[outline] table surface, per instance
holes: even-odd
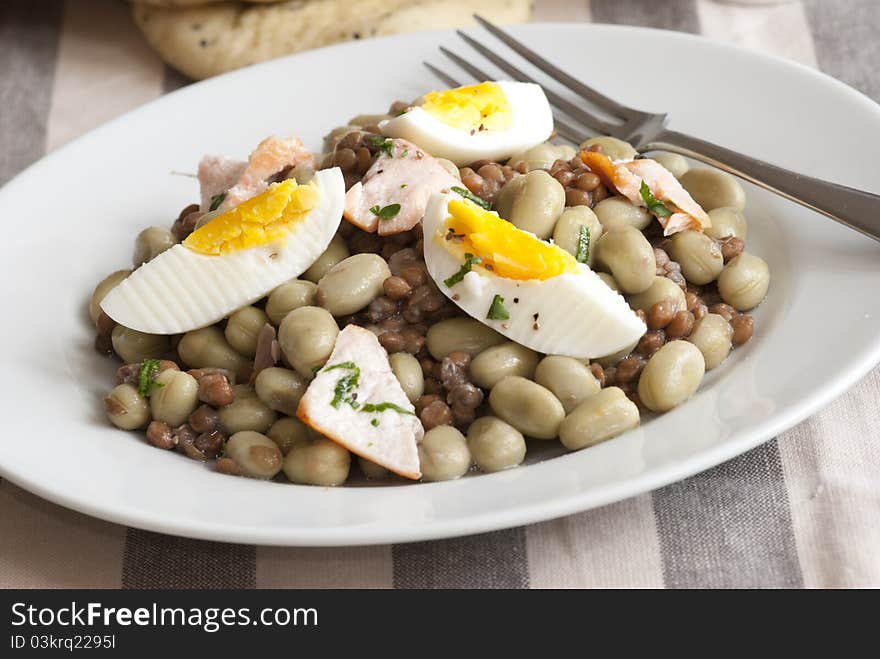
[[[0,587],[239,587],[477,587],[880,587],[880,427],[874,410],[880,398],[880,368],[823,411],[754,450],[685,481],[616,504],[540,524],[456,539],[410,544],[344,548],[284,548],[226,544],[173,537],[107,523],[56,506],[0,480]],[[117,115],[187,83],[152,54],[129,19],[127,6],[116,0],[6,0],[0,6],[0,185],[45,153]],[[767,6],[748,6],[704,0],[536,0],[534,19],[632,24],[686,31],[791,59],[819,68],[879,100],[880,6],[875,0],[802,0]]]

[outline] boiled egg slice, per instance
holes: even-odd
[[[547,140],[553,131],[553,117],[548,101],[541,87],[537,84],[506,81],[495,81],[441,91],[433,91],[423,97],[422,103],[409,109],[399,116],[379,123],[379,127],[384,135],[409,140],[436,157],[446,158],[460,166],[484,159],[493,160],[505,160],[515,153],[530,148]]]
[[[633,344],[647,329],[622,296],[611,289],[589,268],[563,249],[544,241],[468,200],[437,193],[429,202],[423,222],[425,260],[430,275],[441,291],[467,313],[515,342],[542,353],[569,356],[582,359],[606,356]]]
[[[236,310],[257,300],[282,283],[297,276],[307,269],[328,246],[340,223],[345,197],[343,176],[338,168],[318,172],[308,185],[299,185],[293,179],[271,184],[265,191],[218,215],[194,231],[183,243],[173,246],[136,270],[107,294],[100,305],[108,316],[125,327],[152,334],[176,334],[212,324]]]

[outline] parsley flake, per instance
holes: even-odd
[[[496,294],[494,297],[487,314],[486,318],[492,320],[507,320],[510,318],[510,314],[504,303],[504,298],[500,295]]]
[[[651,212],[660,218],[665,218],[669,217],[673,214],[666,205],[655,197],[651,192],[646,182],[643,180],[640,187],[640,194],[648,209]]]
[[[372,135],[367,138],[371,145],[379,151],[385,153],[389,158],[393,158],[393,142],[391,138],[384,138],[380,136]]]
[[[159,389],[165,385],[154,380],[159,373],[160,365],[159,360],[153,359],[147,359],[142,362],[138,372],[138,393],[143,396],[149,396]]]
[[[395,203],[382,207],[375,205],[368,209],[381,220],[389,220],[398,215],[401,209],[401,205],[399,203]]]
[[[227,191],[219,194],[212,196],[209,208],[209,212],[217,210],[227,196]]]
[[[587,263],[589,258],[590,242],[591,236],[589,227],[582,225],[579,227],[576,253],[575,258],[580,263]]]
[[[471,201],[486,210],[492,210],[492,203],[481,198],[475,195],[465,188],[458,186],[452,186],[450,190]]]
[[[465,262],[457,272],[448,278],[444,280],[444,284],[448,287],[452,287],[462,281],[466,274],[470,272],[473,266],[482,262],[482,259],[466,252],[465,257]]]

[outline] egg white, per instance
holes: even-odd
[[[424,219],[424,252],[428,272],[441,291],[466,313],[515,342],[542,353],[568,356],[580,359],[597,358],[616,352],[634,343],[644,334],[647,328],[628,305],[625,299],[609,287],[585,265],[581,263],[579,273],[566,273],[544,280],[518,280],[501,277],[478,266],[466,275],[460,283],[448,288],[443,281],[461,269],[463,258],[446,248],[447,242],[442,238],[444,224],[449,214],[447,208],[451,195],[434,194],[429,202]],[[495,295],[501,295],[511,317],[507,320],[489,320],[487,314]]]
[[[497,81],[507,99],[511,115],[510,125],[506,129],[479,131],[474,134],[448,125],[418,106],[399,116],[380,122],[379,127],[384,135],[411,141],[434,156],[448,159],[460,166],[483,159],[494,160],[505,160],[515,153],[530,148],[547,140],[553,132],[553,115],[545,94],[539,85],[532,83]]]
[[[343,176],[338,168],[316,172],[314,180],[320,192],[318,204],[290,230],[285,240],[217,255],[200,254],[180,244],[174,246],[139,268],[107,294],[100,305],[115,322],[132,329],[153,334],[176,334],[212,324],[234,311],[259,299],[276,287],[304,272],[326,249],[340,224],[344,204],[345,190]]]

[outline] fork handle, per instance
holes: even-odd
[[[695,159],[730,173],[830,218],[880,242],[880,195],[875,194],[803,175],[745,155],[707,141],[664,128],[650,143],[644,145],[640,150],[647,151],[659,150],[672,152]]]

